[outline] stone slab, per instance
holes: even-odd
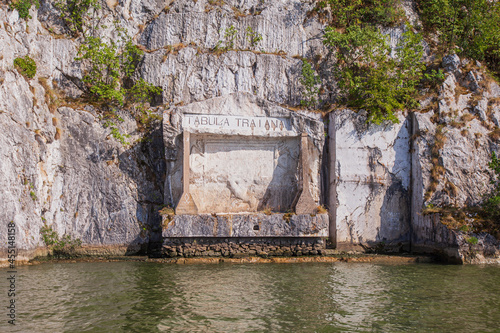
[[[208,133],[238,135],[263,136],[298,136],[297,130],[292,127],[290,118],[278,117],[261,117],[222,115],[198,114],[185,114],[182,123],[183,130],[188,130],[192,133]]]
[[[320,214],[313,216],[307,214],[301,215],[293,215],[287,218],[286,214],[274,214],[268,215],[261,213],[255,214],[238,214],[212,215],[208,214],[192,215],[177,215],[172,218],[164,217],[162,237],[328,237],[328,214]]]

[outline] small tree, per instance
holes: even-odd
[[[60,11],[60,16],[63,20],[73,35],[77,35],[84,32],[84,21],[90,19],[88,16],[89,9],[93,9],[95,11],[101,8],[98,0],[58,0],[54,2],[54,6]]]
[[[302,76],[300,79],[301,84],[304,86],[304,91],[303,93],[304,99],[300,102],[302,106],[309,108],[315,107],[318,101],[317,97],[319,93],[319,88],[318,86],[321,82],[320,78],[316,75],[314,70],[309,62],[303,60],[302,65]]]
[[[79,48],[77,60],[83,61],[86,64],[87,68],[82,81],[87,85],[88,91],[91,97],[97,100],[112,104],[124,105],[125,102],[133,103],[138,102],[143,103],[151,101],[151,95],[160,93],[161,89],[153,86],[141,79],[137,81],[133,87],[128,89],[124,87],[126,80],[130,80],[136,70],[138,63],[144,52],[137,47],[127,35],[126,29],[117,28],[119,37],[118,42],[112,40],[108,42],[99,37],[87,36]]]
[[[369,26],[351,25],[343,32],[333,28],[328,28],[325,35],[324,42],[337,56],[337,67],[334,73],[342,96],[347,106],[366,110],[368,114],[368,121],[378,124],[384,121],[398,122],[396,111],[417,106],[417,86],[422,78],[425,67],[422,61],[423,51],[421,35],[412,32],[410,25],[397,46],[395,56],[391,57],[391,50],[385,37],[374,27]]]

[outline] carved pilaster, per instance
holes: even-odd
[[[189,191],[190,175],[189,156],[190,158],[190,133],[186,129],[183,133],[183,192],[177,205],[175,212],[178,215],[193,215],[198,213],[198,209]]]
[[[296,200],[295,211],[296,214],[312,214],[316,213],[316,204],[312,196],[310,189],[309,170],[309,166],[311,162],[308,152],[308,136],[306,133],[302,133],[301,138],[301,159],[300,163],[302,171],[302,188],[299,194],[298,200]]]

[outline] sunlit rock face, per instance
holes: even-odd
[[[367,125],[362,112],[339,110],[322,119],[320,114],[294,110],[304,97],[301,81],[302,58],[315,61],[315,69],[324,82],[320,100],[333,103],[337,95],[332,60],[322,42],[325,24],[311,11],[318,2],[298,0],[270,1],[253,0],[201,1],[112,0],[103,2],[98,14],[106,27],[99,31],[104,41],[116,40],[113,20],[126,29],[134,42],[146,51],[133,78],[140,78],[164,90],[148,111],[163,118],[150,133],[144,134],[129,111],[117,108],[116,128],[130,144],[122,144],[105,124],[104,109],[65,99],[82,96],[87,88],[80,82],[86,70],[76,58],[81,39],[71,37],[52,1],[42,1],[40,8],[30,10],[31,19],[20,19],[18,12],[0,4],[0,198],[0,260],[7,258],[7,222],[15,222],[20,259],[28,259],[47,250],[40,232],[45,224],[60,234],[80,239],[90,254],[130,254],[161,240],[161,236],[212,235],[223,237],[324,237],[335,233],[337,246],[365,250],[373,247],[400,250],[433,251],[437,248],[451,248],[456,256],[465,236],[452,234],[439,220],[439,215],[423,215],[424,206],[477,206],[492,189],[492,172],[488,167],[492,152],[500,149],[494,134],[500,124],[500,86],[487,76],[482,65],[454,55],[445,57],[441,66],[446,77],[437,94],[423,91],[420,111],[401,113],[398,124]],[[185,129],[189,134],[189,192],[202,218],[197,226],[186,230],[193,220],[189,215],[177,215],[178,224],[164,232],[158,211],[166,204],[176,208],[183,192],[183,141]],[[293,211],[305,185],[310,193],[309,207],[325,204],[330,213],[328,222],[324,214],[285,216],[284,212]],[[24,77],[13,66],[14,59],[28,55],[37,63],[37,75],[31,79]],[[382,30],[394,50],[405,28],[396,26]],[[438,128],[444,139],[437,158],[431,155]],[[410,22],[419,21],[410,1],[402,2]],[[480,244],[496,244],[486,236],[476,235]],[[236,30],[232,46],[226,34],[231,26]],[[222,213],[241,214],[237,219],[221,219]],[[248,38],[252,33],[263,36],[259,42]],[[430,176],[438,169],[441,173],[436,181]],[[55,104],[52,94],[60,94]],[[281,213],[267,216],[264,211]],[[302,134],[307,138],[303,149]]]
[[[356,113],[350,110],[339,110],[330,121],[335,123],[333,135],[336,139],[336,158],[332,161],[337,179],[336,192],[337,199],[336,206],[337,241],[339,245],[347,248],[359,246],[371,247],[380,244],[391,249],[408,248],[410,229],[410,183],[411,175],[410,142],[411,120],[401,115],[397,124],[370,125],[366,124],[364,115]]]

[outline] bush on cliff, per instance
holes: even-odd
[[[65,235],[60,238],[56,231],[52,229],[52,226],[48,226],[44,224],[40,231],[40,233],[45,244],[50,250],[52,255],[56,257],[72,257],[76,255],[76,249],[80,247],[82,243],[80,239],[72,239],[69,235]]]
[[[32,78],[36,75],[37,67],[35,62],[32,58],[27,55],[24,57],[19,57],[14,60],[14,64],[19,73],[24,76],[31,79]]]
[[[134,45],[124,29],[117,28],[117,32],[119,36],[118,41],[110,40],[109,42],[99,37],[87,36],[84,41],[79,47],[77,60],[82,61],[86,67],[82,81],[86,84],[90,98],[110,104],[114,104],[122,106],[126,103],[138,103],[142,104],[151,101],[154,95],[161,93],[161,88],[156,87],[140,78],[134,85],[130,84],[132,77],[136,70],[138,63],[144,52]]]
[[[463,56],[486,62],[489,68],[498,75],[500,75],[500,2],[488,0],[417,0],[420,16],[427,32],[435,32],[439,37],[439,43],[436,47],[446,54],[450,50],[455,50]]]
[[[32,5],[35,5],[36,8],[39,8],[40,5],[38,0],[13,0],[9,5],[10,9],[12,10],[16,9],[18,12],[20,17],[24,19],[28,18],[32,18],[30,14],[29,15],[29,11]]]
[[[340,95],[340,101],[348,107],[367,110],[368,116],[367,121],[379,124],[384,121],[398,122],[397,111],[404,109],[411,109],[417,107],[418,86],[423,78],[426,67],[423,61],[423,48],[421,35],[415,32],[409,24],[406,25],[406,31],[397,46],[394,55],[388,43],[388,38],[380,32],[379,25],[388,26],[402,23],[405,16],[398,4],[398,0],[329,0],[320,2],[318,7],[329,7],[331,14],[331,20],[324,36],[324,44],[328,46],[335,56],[336,64],[333,74],[338,84]]]
[[[90,19],[87,14],[89,11],[89,9],[94,9],[94,14],[100,7],[99,0],[55,0],[54,5],[60,12],[60,16],[74,36],[84,32],[84,25],[85,21],[89,21]]]

